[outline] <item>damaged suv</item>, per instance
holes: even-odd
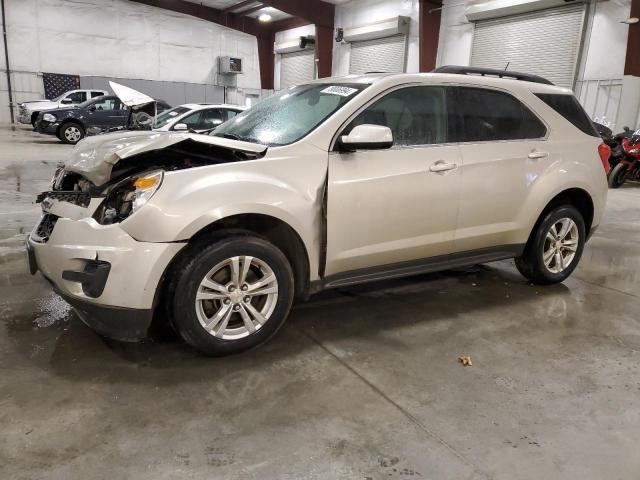
[[[40,271],[87,324],[106,336],[129,341],[145,337],[155,312],[164,311],[184,340],[207,355],[223,355],[245,350],[268,340],[284,322],[294,301],[323,289],[510,258],[530,281],[545,284],[563,281],[577,266],[587,239],[601,221],[607,187],[596,130],[571,93],[538,77],[503,72],[479,71],[448,67],[444,73],[352,76],[324,79],[284,90],[223,124],[209,135],[174,132],[119,132],[85,139],[77,145],[70,160],[55,173],[51,189],[38,196],[44,215],[27,240],[31,272]]]

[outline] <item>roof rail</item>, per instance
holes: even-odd
[[[485,68],[460,66],[448,65],[450,66],[442,66],[433,70],[432,73],[442,73],[468,75],[493,76],[501,78],[507,78],[543,84],[553,85],[553,83],[542,77],[535,75],[511,71]]]

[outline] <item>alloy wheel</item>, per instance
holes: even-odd
[[[246,337],[258,330],[269,320],[276,306],[278,295],[278,282],[274,272],[266,262],[255,257],[247,256],[236,256],[223,261],[212,268],[201,281],[195,299],[196,314],[201,325],[209,334],[224,340],[234,340]]]
[[[70,126],[65,129],[64,134],[66,139],[70,142],[78,142],[81,138],[81,134],[80,130],[76,127],[74,126]]]
[[[543,248],[543,261],[546,267],[550,272],[555,274],[563,272],[573,262],[578,248],[579,240],[579,232],[576,224],[571,218],[562,218],[552,224],[546,235]]]

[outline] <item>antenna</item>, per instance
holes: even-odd
[[[504,71],[508,71],[507,70],[510,64],[510,61],[508,61],[505,66]]]

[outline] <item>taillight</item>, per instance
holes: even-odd
[[[611,155],[611,149],[607,144],[603,143],[598,146],[598,152],[605,171],[607,174],[610,168],[609,162],[609,159]]]

